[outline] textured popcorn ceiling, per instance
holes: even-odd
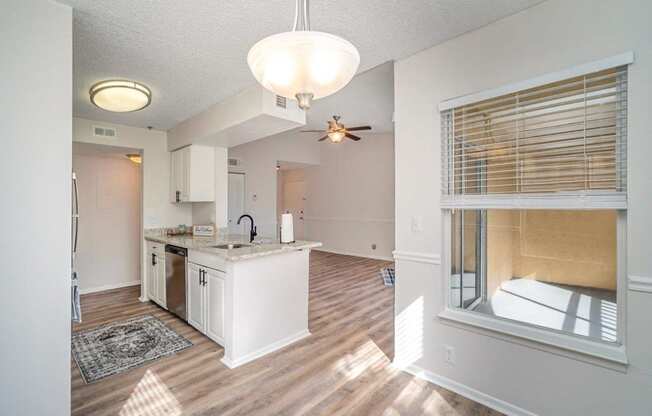
[[[247,52],[254,43],[265,36],[291,29],[294,13],[294,0],[159,0],[59,0],[74,7],[74,115],[81,117],[143,127],[151,125],[159,129],[166,129],[255,83],[246,63]],[[541,2],[535,0],[311,0],[311,28],[345,37],[358,47],[361,57],[360,72],[385,62],[401,58]],[[109,113],[96,108],[89,102],[88,89],[94,82],[111,78],[126,78],[143,82],[153,90],[152,106],[139,112],[124,114]]]

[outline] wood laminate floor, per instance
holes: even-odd
[[[195,345],[177,354],[91,384],[85,384],[76,365],[72,361],[72,415],[83,415],[381,415],[498,415],[491,410],[470,400],[395,369],[390,365],[393,354],[393,289],[384,286],[378,274],[379,268],[391,263],[368,259],[313,251],[310,258],[310,296],[309,325],[312,336],[232,371],[219,362],[224,349],[154,303],[141,303],[138,299],[140,287],[133,287],[82,296],[83,323],[74,326],[74,332],[146,314],[154,315],[189,340]]]

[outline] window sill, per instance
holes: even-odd
[[[576,359],[623,372],[628,364],[625,346],[617,344],[613,345],[576,336],[561,333],[530,325],[473,312],[447,308],[437,316],[441,319],[454,323],[469,325],[490,332],[489,336],[496,336],[510,342],[526,341],[527,345],[537,349],[557,354],[565,355]]]

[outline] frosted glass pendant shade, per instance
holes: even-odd
[[[342,38],[328,33],[303,30],[274,34],[256,43],[250,50],[247,58],[248,64],[256,80],[267,89],[278,95],[298,100],[301,108],[309,108],[312,99],[318,99],[333,94],[348,84],[357,71],[360,61],[360,56],[354,45]]]
[[[144,85],[133,81],[121,80],[110,80],[100,82],[92,86],[89,91],[91,102],[101,109],[114,112],[127,112],[136,111],[144,108],[150,104],[151,100],[151,91]]]

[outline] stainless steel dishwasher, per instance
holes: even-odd
[[[176,315],[180,318],[186,321],[187,312],[186,307],[186,280],[187,258],[187,249],[171,245],[165,245],[166,297],[166,303],[168,311]]]

